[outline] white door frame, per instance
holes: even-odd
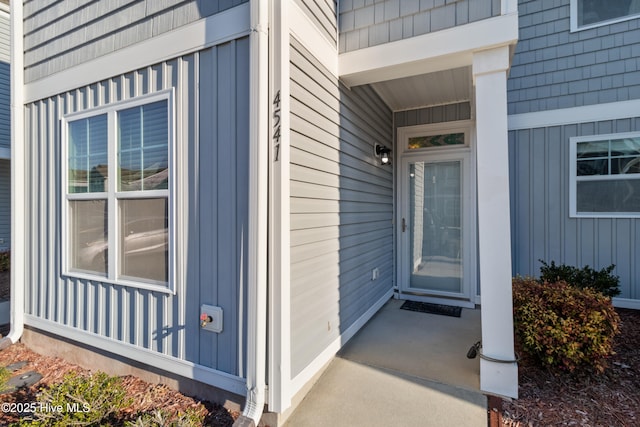
[[[467,120],[445,123],[400,127],[397,131],[396,150],[398,154],[396,188],[398,195],[396,209],[397,256],[396,273],[399,298],[461,306],[471,308],[475,306],[477,290],[477,220],[475,147],[472,121]],[[409,164],[416,161],[435,162],[456,161],[462,161],[462,175],[461,179],[462,189],[463,253],[463,293],[429,292],[409,288],[410,243],[408,224],[403,224],[403,218],[409,218]],[[409,137],[447,134],[452,133],[465,133],[465,144],[458,146],[417,149],[408,150],[408,141]],[[402,230],[405,225],[406,231]]]

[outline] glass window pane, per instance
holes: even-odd
[[[74,121],[69,123],[69,149],[68,192],[73,193],[102,192],[107,191],[108,165],[107,153],[108,149],[107,122],[107,114]]]
[[[70,235],[71,269],[106,275],[108,266],[108,234],[107,205],[106,200],[83,200],[70,202]]]
[[[166,100],[153,103],[124,110],[118,112],[119,133],[118,137],[119,145],[119,166],[120,172],[119,191],[135,191],[157,189],[168,189],[168,108]]]
[[[640,173],[640,157],[621,157],[619,158],[613,158],[611,161],[611,174],[635,174]]]
[[[636,156],[640,156],[640,138],[627,138],[625,139],[611,140],[611,156],[626,156],[631,155]]]
[[[597,159],[593,160],[581,160],[577,162],[577,176],[602,175],[608,175],[608,159]]]
[[[168,282],[168,201],[165,197],[155,199],[123,199],[119,200],[120,212],[119,238],[120,242],[120,277],[143,279],[159,282]]]
[[[584,158],[609,157],[609,141],[591,141],[589,142],[581,142],[577,144],[577,158]]]
[[[636,14],[640,12],[639,7],[635,1],[627,0],[578,0],[578,25],[580,26],[592,24]]]
[[[622,179],[618,180],[594,181],[577,181],[577,211],[586,213],[609,212],[632,213],[640,213],[640,180],[636,179]]]
[[[462,145],[465,143],[464,138],[464,133],[456,133],[452,134],[413,137],[408,138],[408,149],[415,149],[437,147],[455,145]]]

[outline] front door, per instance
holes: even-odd
[[[449,132],[431,136],[429,127],[421,127],[408,132],[400,132],[404,140],[398,140],[405,148],[401,156],[400,166],[399,255],[399,290],[402,298],[440,302],[454,305],[473,306],[476,288],[475,284],[475,205],[470,145],[468,139],[469,132]],[[417,147],[415,141],[417,137],[413,136],[417,131],[421,142]],[[438,139],[442,143],[436,146]]]

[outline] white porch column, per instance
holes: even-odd
[[[513,324],[512,309],[510,216],[507,117],[507,71],[509,67],[509,46],[504,46],[475,53],[473,59],[473,75],[475,90],[477,145],[477,180],[479,256],[481,295],[482,349],[483,355],[506,363],[481,359],[480,372],[481,390],[493,394],[517,398],[518,388],[517,365],[514,360]]]

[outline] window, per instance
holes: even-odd
[[[610,217],[628,217],[640,215],[640,133],[628,133],[626,134],[603,135],[587,137],[575,137],[570,139],[571,173],[571,216]]]
[[[76,114],[66,116],[63,121],[67,166],[64,192],[66,196],[65,218],[65,274],[114,283],[149,286],[156,290],[159,286],[171,287],[172,237],[170,231],[173,227],[171,183],[173,174],[172,99],[171,92],[160,93]]]
[[[640,1],[636,0],[571,0],[571,29],[572,31],[594,27],[637,17],[640,13]]]

